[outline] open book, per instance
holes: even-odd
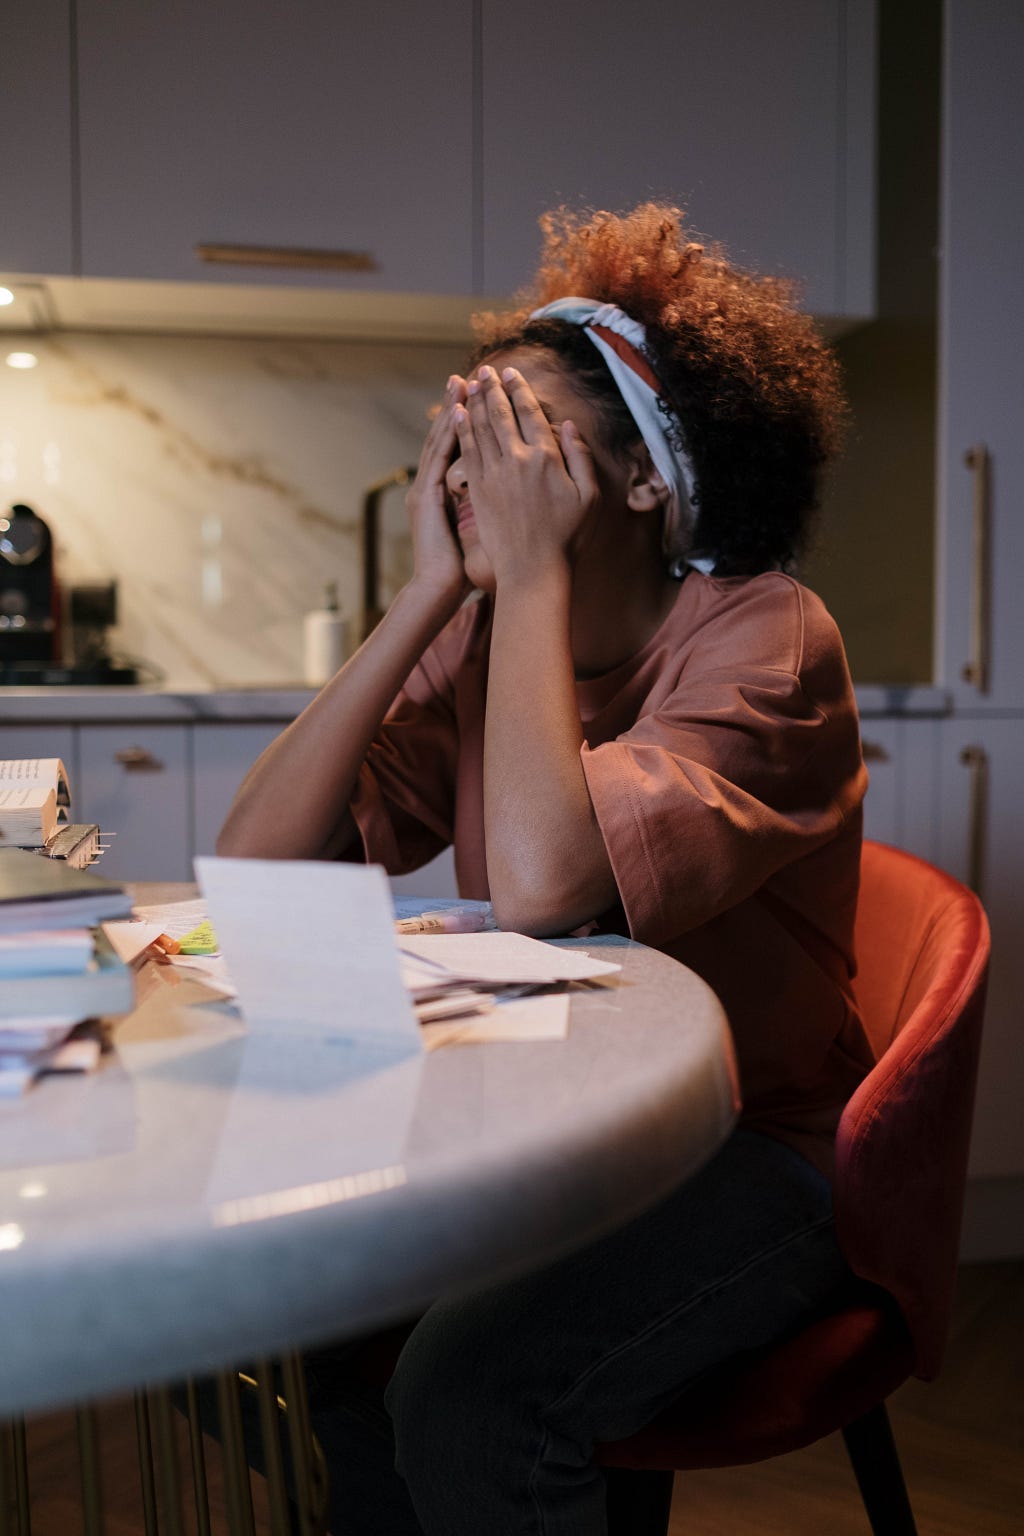
[[[43,847],[60,825],[66,822],[70,796],[67,773],[62,761],[56,758],[0,760],[0,846]]]

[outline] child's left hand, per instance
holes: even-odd
[[[561,423],[557,437],[529,384],[516,369],[506,368],[500,379],[494,369],[485,364],[468,392],[465,407],[456,409],[455,418],[460,452],[481,543],[491,562],[498,584],[533,575],[557,559],[574,564],[586,539],[588,522],[601,497],[591,452],[571,420]]]

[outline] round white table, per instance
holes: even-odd
[[[3,1333],[0,1416],[26,1414],[147,1384],[167,1382],[369,1330],[421,1308],[443,1292],[532,1268],[629,1219],[693,1172],[725,1140],[735,1118],[727,1026],[720,1005],[703,981],[671,959],[621,938],[573,941],[623,966],[607,983],[575,991],[566,1040],[451,1046],[392,1065],[354,1063],[351,1048],[248,1035],[236,1014],[163,967],[147,966],[137,1009],[114,1029],[114,1049],[92,1077],[46,1078],[20,1101],[0,1106],[0,1327]]]

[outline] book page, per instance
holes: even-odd
[[[22,759],[0,760],[0,788],[12,783],[23,789],[40,787],[56,792],[59,803],[67,803],[66,798],[62,798],[61,791],[67,794],[67,774],[62,760],[55,758],[40,759]]]

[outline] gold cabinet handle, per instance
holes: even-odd
[[[965,463],[973,478],[972,582],[970,630],[970,656],[962,670],[963,679],[983,693],[988,691],[989,674],[990,526],[989,496],[990,478],[990,452],[985,444],[976,444],[965,453]]]
[[[134,746],[114,751],[114,761],[121,765],[128,772],[155,772],[163,771],[165,765],[147,749],[139,746]]]
[[[980,897],[984,881],[985,865],[985,850],[988,814],[988,753],[979,745],[968,745],[960,752],[960,760],[970,771],[967,883]]]
[[[379,270],[377,262],[369,252],[343,249],[318,249],[281,246],[262,246],[216,242],[200,242],[194,248],[196,256],[204,263],[328,271],[371,272]]]

